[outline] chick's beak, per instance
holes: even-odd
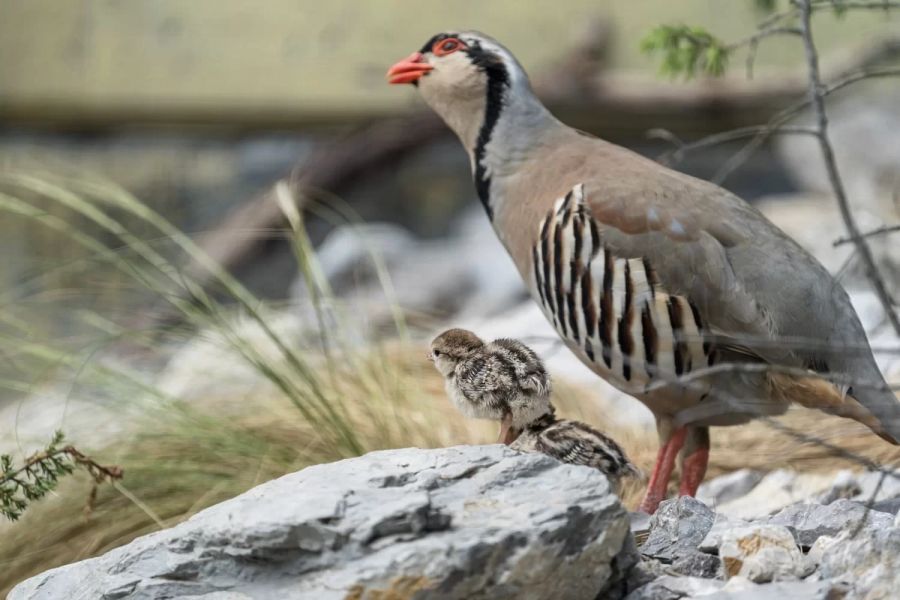
[[[388,71],[386,76],[390,84],[399,84],[414,83],[434,67],[424,60],[424,55],[419,52],[415,52],[408,57],[394,64]]]
[[[435,358],[433,352],[428,352],[426,355],[426,357],[429,361],[434,362],[435,360]]]

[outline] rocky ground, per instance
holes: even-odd
[[[566,465],[539,454],[518,454],[501,445],[379,451],[357,458],[312,467],[267,483],[204,511],[176,527],[137,539],[102,556],[55,569],[21,583],[8,597],[13,600],[124,598],[145,599],[182,598],[220,600],[476,598],[672,600],[698,598],[722,600],[787,598],[809,600],[889,598],[900,585],[900,480],[875,473],[843,474],[815,493],[813,484],[785,471],[762,476],[745,470],[707,482],[700,497],[668,500],[654,516],[625,512],[603,475],[590,468]],[[757,515],[731,510],[758,490]],[[792,501],[790,490],[816,494],[816,500]]]

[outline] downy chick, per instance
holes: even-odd
[[[551,403],[547,412],[528,424],[509,447],[522,451],[544,453],[566,463],[588,466],[599,470],[612,480],[617,481],[623,477],[643,478],[643,473],[632,464],[619,444],[604,434],[582,422],[556,418],[554,408]]]
[[[467,417],[496,420],[502,422],[498,441],[508,444],[512,443],[525,426],[546,412],[550,406],[550,379],[541,361],[531,349],[515,340],[501,339],[486,343],[470,331],[462,329],[449,329],[432,340],[430,357],[445,380],[445,387],[452,402]]]
[[[519,451],[544,453],[563,462],[596,468],[615,481],[625,476],[643,477],[641,473],[629,460],[620,446],[612,439],[582,422],[556,418],[555,409],[549,399],[551,387],[550,378],[540,358],[527,346],[515,340],[500,339],[486,344],[472,332],[460,329],[449,329],[432,341],[431,359],[444,377],[447,391],[457,408],[467,416],[501,421],[500,441]]]

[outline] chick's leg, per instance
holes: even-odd
[[[520,432],[513,427],[512,416],[510,413],[505,413],[501,421],[500,434],[499,432],[498,443],[509,445],[516,440]]]

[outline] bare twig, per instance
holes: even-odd
[[[800,20],[809,76],[809,101],[814,111],[818,132],[817,136],[830,183],[836,198],[842,218],[849,235],[853,239],[871,284],[897,335],[900,336],[900,319],[894,309],[891,297],[879,272],[872,253],[865,239],[861,235],[854,216],[850,208],[841,176],[837,166],[828,132],[828,122],[825,107],[825,88],[822,84],[819,69],[817,50],[813,38],[811,23],[811,0],[793,0],[800,10],[801,16]]]
[[[869,470],[881,473],[885,477],[900,479],[900,472],[888,468],[872,460],[834,444],[818,436],[797,430],[765,414],[756,414],[755,418],[770,427],[783,433],[800,442],[814,444],[827,450],[830,455],[851,461]],[[774,372],[788,374],[793,374],[793,369],[774,365],[758,364],[730,363],[716,366],[704,371],[708,374],[718,366],[717,372]],[[752,412],[753,398],[742,398],[717,388],[708,390],[709,395],[722,401],[726,406],[726,410],[736,413],[745,413]],[[705,392],[706,383],[702,377],[696,377],[696,372],[678,376],[668,377],[654,384],[660,387],[680,385],[697,392]],[[822,374],[814,374],[806,372],[803,377],[822,377]],[[676,413],[675,420],[680,417]]]
[[[731,130],[704,137],[694,142],[685,143],[670,131],[662,129],[654,129],[647,132],[648,138],[661,139],[670,142],[677,147],[661,156],[657,159],[664,162],[672,160],[680,161],[685,153],[706,147],[762,134],[775,135],[817,135],[817,130],[811,127],[797,126],[781,126],[773,128],[769,125],[758,125],[745,127]]]
[[[860,234],[860,237],[865,238],[869,238],[883,235],[891,233],[900,232],[900,225],[891,225],[887,226],[883,226],[869,231],[865,233]],[[833,241],[833,247],[835,247],[855,241],[855,239],[851,237],[843,237]]]
[[[790,106],[775,114],[766,125],[760,127],[758,133],[723,165],[716,173],[712,179],[715,183],[720,184],[739,167],[760,147],[774,134],[786,127],[784,124],[810,106],[811,102],[808,98]],[[860,81],[876,78],[900,76],[900,68],[886,67],[857,70],[845,75],[832,83],[822,88],[821,93],[823,98]],[[708,145],[703,143],[705,137],[693,143],[701,147]],[[724,132],[713,136],[724,136],[729,132]]]
[[[646,393],[669,386],[673,383],[684,384],[701,381],[712,375],[724,373],[774,373],[803,378],[817,378],[839,386],[848,386],[858,389],[870,389],[882,391],[892,391],[894,387],[881,381],[862,380],[837,373],[818,373],[803,368],[767,363],[757,363],[729,362],[697,369],[676,378],[669,378],[656,380],[642,388],[641,393]]]
[[[819,10],[831,8],[840,10],[851,9],[876,9],[887,10],[893,8],[900,8],[900,2],[885,0],[874,0],[870,1],[862,0],[839,0],[837,3],[832,0],[813,0],[809,3],[811,10]]]

